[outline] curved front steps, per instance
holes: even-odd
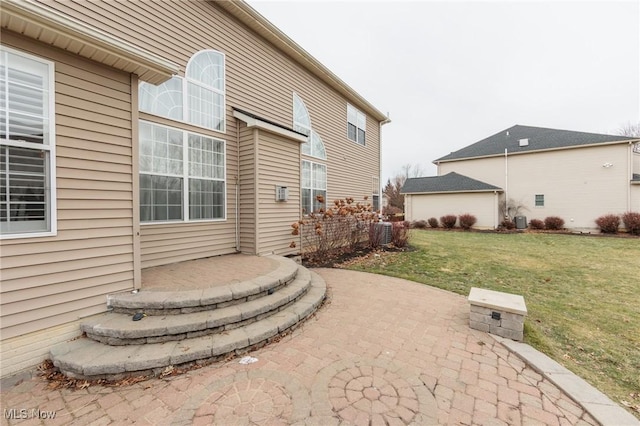
[[[293,262],[296,271],[291,282],[277,284],[278,290],[252,300],[245,296],[245,301],[208,310],[179,314],[167,314],[165,309],[158,310],[165,315],[150,315],[139,321],[132,321],[130,314],[110,312],[83,324],[81,328],[88,336],[53,347],[50,352],[52,362],[61,372],[70,377],[91,380],[103,379],[114,380],[133,375],[159,375],[168,367],[197,362],[209,362],[221,359],[231,354],[239,354],[266,343],[295,326],[315,312],[325,298],[326,285],[321,277],[288,259],[280,258],[282,263]],[[148,312],[141,303],[135,310]]]
[[[303,296],[307,291],[311,281],[310,271],[305,268],[300,268],[294,280],[278,291],[250,301],[220,308],[176,315],[150,315],[139,321],[132,321],[131,314],[117,313],[106,313],[82,324],[81,329],[91,339],[110,345],[132,345],[150,343],[159,343],[217,333],[247,325],[276,313]]]

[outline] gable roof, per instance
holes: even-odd
[[[495,191],[502,192],[501,188],[468,177],[454,172],[451,172],[445,175],[441,176],[410,178],[406,180],[401,190],[402,194],[421,193],[435,193],[458,192],[493,192]]]
[[[480,141],[437,159],[434,163],[488,156],[504,155],[505,149],[511,154],[572,147],[633,141],[638,139],[632,137],[579,132],[528,126],[516,125]],[[527,145],[521,146],[520,139],[528,139]]]

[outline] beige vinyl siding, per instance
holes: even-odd
[[[240,244],[240,252],[248,254],[255,254],[257,249],[257,223],[256,188],[257,172],[256,167],[257,131],[248,128],[242,123],[239,138],[239,151],[240,155],[239,168],[239,212],[240,216],[239,220],[240,226],[239,232]]]
[[[566,227],[574,229],[595,229],[595,218],[608,213],[620,214],[628,209],[629,172],[627,167],[629,146],[625,144],[597,146],[514,155],[508,155],[508,187],[505,183],[504,156],[499,157],[441,163],[439,167],[439,174],[443,175],[452,171],[506,189],[508,198],[523,206],[521,213],[529,221],[534,218],[543,219],[548,216],[558,216],[564,219]],[[543,194],[545,199],[545,207],[535,207],[535,194]],[[603,163],[612,163],[614,167],[604,168]]]
[[[106,294],[133,288],[133,226],[130,76],[31,41],[13,33],[2,31],[2,44],[55,62],[56,144],[57,236],[2,240],[1,337],[3,341],[51,327],[55,327],[106,310]],[[3,368],[10,368],[3,357]]]
[[[380,134],[379,123],[367,115],[366,146],[361,146],[347,138],[347,100],[268,42],[218,8],[214,2],[67,2],[43,2],[43,3],[131,43],[179,64],[183,75],[188,60],[194,53],[204,49],[215,49],[224,53],[226,62],[227,141],[228,157],[232,157],[231,142],[235,142],[235,123],[231,115],[231,106],[251,112],[287,127],[292,127],[292,93],[296,92],[304,101],[310,113],[313,129],[321,135],[327,151],[328,193],[329,200],[351,196],[360,201],[366,195],[370,196],[371,178],[380,174]],[[228,163],[227,176],[233,176],[237,173]],[[229,222],[229,232],[235,225]]]
[[[257,152],[259,176],[257,205],[258,209],[258,238],[257,255],[274,254],[282,255],[296,253],[300,248],[289,248],[290,244],[293,240],[291,224],[299,220],[300,216],[300,179],[301,167],[299,142],[290,140],[265,131],[256,131],[258,136],[258,148]],[[287,186],[289,193],[288,200],[281,202],[275,201],[275,185]]]
[[[425,220],[434,217],[439,221],[441,216],[448,215],[454,215],[458,216],[462,214],[468,213],[476,216],[477,222],[473,227],[477,229],[494,229],[498,223],[498,195],[492,192],[482,192],[478,193],[453,193],[431,194],[409,194],[405,195],[405,213],[407,221]]]

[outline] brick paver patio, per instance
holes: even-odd
[[[123,387],[94,386],[79,390],[52,390],[38,377],[2,391],[3,424],[93,424],[218,424],[222,425],[251,424],[277,425],[300,424],[334,425],[475,424],[495,425],[518,424],[580,425],[597,424],[583,409],[487,334],[470,329],[468,325],[469,305],[464,297],[403,280],[352,271],[319,269],[318,273],[327,281],[331,299],[317,314],[294,332],[281,340],[249,354],[259,361],[243,366],[238,358],[171,377],[150,380]],[[25,410],[28,419],[6,419],[7,410]],[[44,420],[33,418],[34,410],[55,412],[55,418]]]

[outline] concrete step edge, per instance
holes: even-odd
[[[227,331],[221,334],[196,337],[179,341],[140,345],[109,347],[101,343],[84,338],[54,346],[50,352],[52,362],[61,372],[70,377],[90,380],[99,379],[116,380],[133,375],[159,375],[172,366],[184,365],[195,362],[211,362],[233,353],[237,354],[266,343],[281,334],[298,325],[315,311],[325,298],[326,286],[321,278],[314,277],[314,287],[293,304],[270,317],[246,326]]]
[[[159,343],[163,341],[176,340],[193,337],[194,333],[205,333],[210,334],[234,328],[236,323],[246,323],[253,319],[274,314],[303,296],[311,287],[311,279],[310,274],[301,271],[291,283],[279,291],[269,295],[247,302],[214,310],[177,315],[155,316],[146,317],[139,321],[132,321],[131,315],[111,312],[105,314],[81,324],[81,329],[90,338],[109,345]]]
[[[249,298],[258,297],[271,291],[276,291],[291,282],[298,273],[299,265],[293,260],[279,256],[268,256],[279,263],[276,270],[264,275],[250,280],[202,289],[183,291],[149,291],[141,290],[136,293],[120,293],[109,295],[107,299],[107,306],[115,311],[134,314],[141,309],[151,313],[160,315],[177,314],[193,311],[218,308],[245,301]]]

